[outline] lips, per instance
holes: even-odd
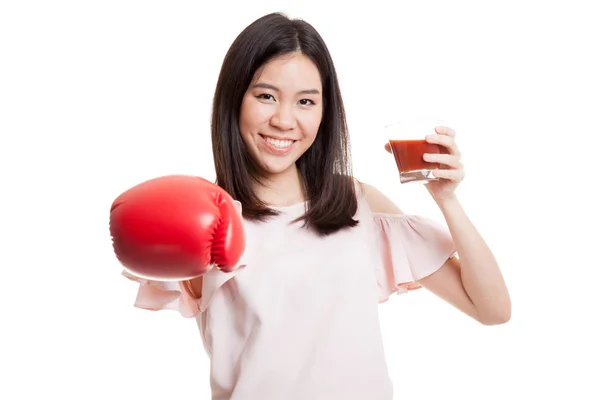
[[[260,135],[269,150],[277,154],[287,153],[294,146],[292,145],[297,141],[292,139],[286,138],[278,138],[262,135]]]

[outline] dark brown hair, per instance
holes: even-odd
[[[345,112],[336,72],[329,52],[320,34],[307,22],[297,19],[290,19],[282,13],[272,13],[258,19],[245,28],[233,42],[224,59],[214,95],[211,126],[213,153],[216,175],[216,183],[242,204],[244,218],[252,220],[264,220],[278,213],[261,202],[251,188],[251,181],[259,178],[241,137],[239,129],[240,110],[243,98],[258,69],[275,58],[295,52],[300,52],[312,60],[320,72],[323,89],[323,117],[314,143],[296,162],[308,200],[306,213],[300,218],[307,227],[322,235],[327,235],[346,227],[353,227],[358,223],[354,218],[357,208],[357,201],[350,163],[349,140]]]

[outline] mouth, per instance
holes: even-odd
[[[290,139],[279,139],[267,136],[260,134],[261,137],[266,145],[267,148],[273,152],[278,153],[276,154],[287,153],[292,148],[296,140]]]

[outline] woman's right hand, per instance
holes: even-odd
[[[193,279],[201,276],[214,267],[226,272],[235,271],[239,266],[239,261],[245,249],[245,236],[242,217],[234,200],[221,187],[199,177],[187,176],[166,176],[147,181],[133,187],[122,194],[114,201],[110,213],[110,229],[115,255],[128,272],[141,278],[160,281],[177,281],[192,280],[189,286],[197,295],[202,292],[194,290],[202,286]]]

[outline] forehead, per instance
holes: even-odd
[[[317,89],[321,87],[321,77],[317,67],[310,58],[300,53],[292,53],[292,54],[281,56],[268,62],[257,71],[254,83],[269,83],[281,88],[283,91],[287,88],[294,89]]]

